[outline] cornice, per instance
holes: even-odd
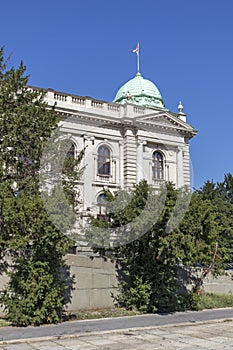
[[[50,106],[54,106],[56,112],[61,116],[63,120],[70,118],[74,121],[76,117],[81,121],[85,121],[92,124],[97,124],[108,125],[114,127],[125,127],[130,126],[157,129],[171,131],[171,132],[175,130],[189,138],[193,137],[197,132],[194,128],[187,123],[181,120],[178,115],[168,110],[164,110],[139,106],[128,103],[124,104],[120,104],[94,99],[90,97],[85,97],[61,92],[50,89],[37,88],[35,87],[29,86],[27,87],[33,90],[42,90],[45,94],[45,100]],[[167,119],[171,124],[164,125],[156,122],[156,118],[162,118],[160,117]],[[154,118],[154,121],[147,119]]]
[[[186,137],[190,138],[196,135],[197,131],[187,124],[185,126],[181,125],[186,123],[179,123],[168,118],[167,118],[172,125],[166,125],[158,123],[160,122],[146,120],[151,116],[146,116],[147,118],[129,118],[125,117],[118,119],[113,118],[105,116],[95,115],[89,112],[82,112],[76,113],[68,112],[64,112],[63,109],[55,108],[55,111],[65,120],[70,119],[73,123],[77,120],[81,121],[85,121],[91,124],[96,124],[104,126],[121,127],[135,127],[140,128],[140,127],[157,130],[169,131],[174,132],[174,131],[178,132],[183,135],[186,135]],[[163,116],[162,112],[161,114],[155,116]],[[151,117],[154,115],[152,113]]]

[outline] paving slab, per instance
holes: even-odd
[[[60,337],[49,340],[45,339],[32,339],[4,342],[0,343],[0,350],[130,350],[128,349],[137,350],[233,350],[233,318],[231,322],[217,321],[211,321],[194,324],[188,323],[176,325],[158,326],[149,328],[109,331],[104,331],[96,332],[74,336]]]

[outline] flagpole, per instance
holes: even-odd
[[[137,54],[137,71],[139,74],[140,70],[140,64],[139,49],[139,43],[138,41],[136,48],[130,52],[135,53]]]
[[[137,62],[138,74],[140,71],[139,67],[140,69],[140,56],[139,58],[140,53],[140,49],[139,42],[138,43],[138,47],[137,58]]]

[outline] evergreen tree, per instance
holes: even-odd
[[[212,182],[207,181],[203,186],[198,192],[202,199],[206,199],[210,200],[212,205],[214,209],[216,220],[217,229],[219,234],[219,238],[218,242],[219,246],[224,252],[222,255],[222,260],[226,267],[230,265],[232,266],[233,260],[233,196],[233,176],[230,174],[226,174],[224,177],[224,181],[214,184],[212,180]]]
[[[119,193],[112,195],[106,196],[107,201],[108,215],[108,220],[104,222],[105,227],[123,227],[127,223],[133,222],[137,216],[136,225],[132,224],[131,228],[135,236],[136,229],[141,230],[146,222],[151,219],[150,212],[153,217],[153,206],[149,210],[144,210],[148,200],[149,193],[152,193],[152,202],[158,214],[157,207],[158,202],[161,209],[154,221],[150,221],[150,226],[144,234],[126,244],[111,249],[106,252],[116,259],[120,259],[122,268],[120,276],[120,295],[118,301],[127,307],[149,312],[178,310],[195,307],[196,299],[193,292],[189,293],[187,289],[185,295],[179,292],[182,286],[182,281],[178,278],[180,267],[184,268],[189,271],[193,272],[198,264],[202,264],[206,267],[210,267],[215,261],[215,251],[218,234],[216,229],[214,212],[209,200],[203,201],[198,194],[193,194],[189,208],[181,223],[177,222],[172,231],[166,228],[175,208],[178,213],[183,210],[184,202],[187,198],[183,189],[176,190],[170,182],[160,191],[167,196],[165,201],[160,202],[161,196],[143,180],[138,184],[130,195],[130,199],[124,207],[124,201],[116,206],[112,203],[119,198]],[[92,219],[91,224],[87,231],[87,237],[93,245],[93,237],[98,231],[97,227],[104,224],[96,219]],[[210,272],[219,272],[219,259]],[[126,229],[121,236],[123,244],[125,235],[131,235],[130,231]],[[195,279],[194,288],[195,293],[201,281]],[[122,195],[121,190],[121,197],[126,198],[129,194]],[[97,251],[105,252],[100,247]],[[144,214],[140,216],[142,210]],[[174,215],[174,223],[176,219]]]
[[[26,69],[22,61],[18,68],[8,68],[5,62],[4,50],[0,49],[0,56],[0,156],[0,220],[1,224],[0,233],[0,245],[1,271],[7,271],[10,280],[1,297],[1,303],[5,306],[8,318],[13,324],[24,326],[31,324],[36,325],[61,321],[65,304],[69,303],[72,287],[72,278],[69,274],[69,270],[64,261],[64,256],[68,251],[71,243],[67,236],[57,229],[50,220],[43,204],[39,189],[39,178],[40,158],[45,144],[57,126],[59,120],[54,110],[48,107],[44,100],[44,92],[32,89],[27,86],[29,76],[25,75]]]

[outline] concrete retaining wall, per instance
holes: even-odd
[[[0,292],[3,290],[6,285],[8,281],[8,277],[4,274],[0,275]],[[0,317],[4,315],[3,307],[0,306]]]
[[[233,294],[233,270],[230,270],[226,272],[226,276],[220,276],[216,278],[212,277],[211,275],[206,277],[204,281],[204,292],[209,293],[218,293],[229,294]]]
[[[117,281],[115,264],[108,259],[104,259],[100,257],[91,257],[68,254],[66,258],[67,264],[71,267],[70,274],[75,276],[75,281],[74,290],[72,294],[72,300],[68,307],[69,312],[82,309],[86,309],[109,308],[114,306],[114,301],[112,295],[116,295]]]
[[[71,275],[74,275],[74,289],[72,293],[72,298],[71,303],[67,305],[67,311],[76,311],[86,309],[110,308],[114,306],[114,301],[113,296],[117,294],[117,286],[118,284],[115,263],[110,261],[111,260],[98,257],[93,257],[81,255],[68,254],[66,257],[66,261],[70,268]],[[228,271],[226,276],[220,276],[216,278],[209,276],[205,279],[204,286],[204,292],[217,293],[233,294],[233,271]],[[7,281],[6,275],[2,275],[0,278],[0,291],[2,290]],[[3,315],[3,309],[0,308],[0,315]]]
[[[71,303],[67,305],[67,311],[74,311],[86,309],[110,308],[114,306],[114,301],[113,296],[117,293],[116,289],[118,284],[115,263],[110,261],[111,260],[98,257],[93,257],[71,254],[66,255],[66,262],[70,267],[70,271],[71,275],[74,275],[74,289],[72,293],[72,298]],[[0,276],[0,291],[2,291],[8,280],[5,274]],[[0,307],[0,315],[4,316],[3,308]]]

